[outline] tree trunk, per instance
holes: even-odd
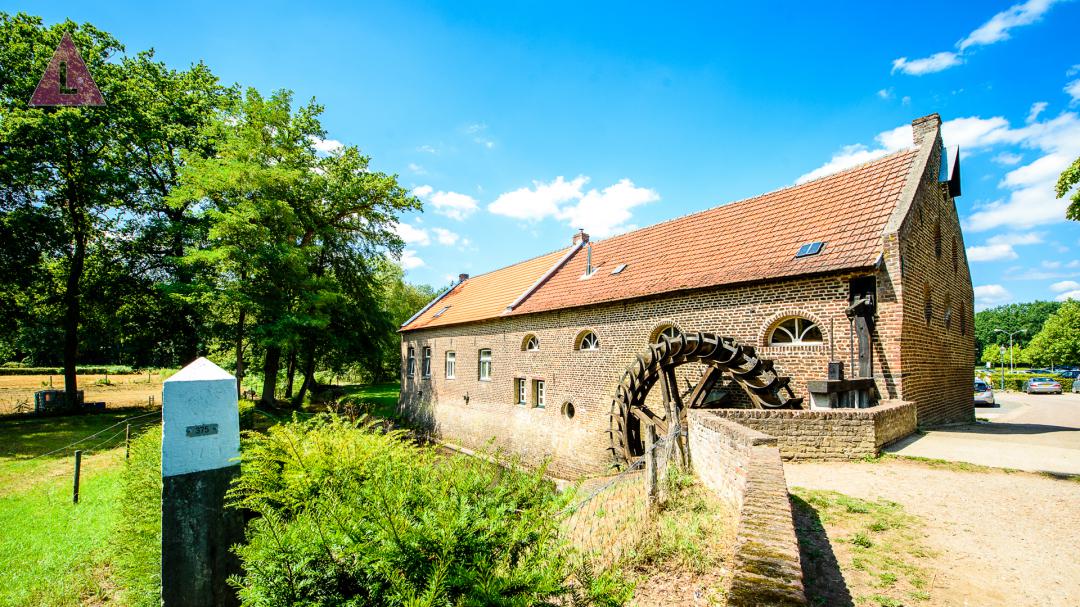
[[[287,383],[284,398],[287,399],[291,399],[293,392],[295,371],[296,369],[296,360],[297,356],[295,346],[290,349],[287,365]]]
[[[310,390],[314,391],[316,387],[316,383],[314,375],[315,363],[315,346],[312,344],[306,347],[305,358],[303,372],[304,379],[298,392],[292,402],[293,408],[298,408],[302,403],[306,392]]]
[[[261,403],[268,405],[272,405],[275,403],[277,378],[281,354],[281,347],[275,344],[266,346],[264,358],[264,377],[262,390]]]
[[[70,410],[76,409],[78,392],[76,366],[79,340],[78,333],[81,311],[80,307],[81,301],[80,285],[83,272],[86,252],[86,237],[82,214],[73,204],[69,202],[69,211],[72,221],[74,245],[64,296],[65,314],[63,323],[65,336],[63,349],[66,407]]]
[[[246,310],[241,309],[239,315],[236,338],[235,353],[236,365],[237,392],[238,400],[242,395],[242,382],[244,375],[243,348],[244,328],[246,314]]]

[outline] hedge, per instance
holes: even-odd
[[[1021,374],[1005,374],[1005,389],[1011,391],[1023,391],[1025,382],[1034,377],[1040,377],[1039,375]],[[1001,374],[990,376],[986,374],[979,374],[980,378],[991,383],[993,389],[997,390],[1001,390]],[[1061,384],[1063,392],[1071,392],[1073,386],[1074,380],[1070,378],[1059,377],[1051,375],[1050,377]]]
[[[25,375],[61,375],[65,372],[62,367],[12,367],[2,366],[0,369],[0,376]],[[92,374],[96,375],[107,374],[123,375],[138,373],[130,367],[122,365],[108,365],[106,366],[77,366],[75,371],[79,374]]]

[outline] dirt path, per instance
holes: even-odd
[[[84,391],[84,399],[88,402],[105,401],[108,408],[148,406],[152,396],[154,402],[160,406],[162,390],[162,381],[160,373],[149,376],[145,375],[108,375],[109,385],[101,385],[96,382],[106,379],[104,375],[78,375],[79,388]],[[32,375],[30,376],[0,376],[0,414],[15,412],[16,404],[22,402],[33,407],[35,391],[47,389],[52,385],[56,389],[63,389],[64,384],[63,377],[59,375]]]
[[[907,512],[923,518],[926,545],[937,553],[934,562],[934,582],[930,601],[920,604],[937,606],[976,607],[1005,606],[1056,607],[1080,604],[1080,482],[1024,473],[960,471],[897,459],[876,463],[818,463],[786,464],[785,469],[789,486],[832,490],[867,500],[887,499],[901,504]]]

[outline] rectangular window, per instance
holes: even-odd
[[[527,401],[527,383],[525,379],[517,378],[519,379],[515,379],[516,401],[518,405],[525,405]]]
[[[422,373],[422,377],[429,378],[431,375],[431,347],[424,347],[422,350],[422,365],[421,369]]]
[[[456,376],[456,353],[452,351],[446,352],[445,373],[447,379],[454,379]]]
[[[544,380],[534,380],[534,405],[538,408],[545,408],[545,384]]]
[[[406,373],[408,377],[413,377],[415,370],[415,349],[411,346],[409,346],[407,352]]]
[[[491,379],[492,365],[492,355],[490,349],[480,349],[479,354],[478,375],[480,380],[488,381]]]

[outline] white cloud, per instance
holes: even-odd
[[[427,173],[426,169],[423,166],[416,163],[409,163],[407,166],[409,170],[413,173],[417,175],[426,175]]]
[[[1052,292],[1059,293],[1070,291],[1080,290],[1080,283],[1072,280],[1065,280],[1050,285],[1050,289]]]
[[[630,179],[624,179],[601,190],[593,189],[582,191],[590,179],[580,175],[569,182],[563,176],[559,176],[549,183],[534,181],[532,186],[504,193],[487,207],[492,213],[526,221],[537,221],[549,217],[564,221],[571,227],[584,229],[593,236],[600,238],[635,228],[629,222],[633,208],[660,199],[659,194],[651,189],[636,186]]]
[[[426,246],[430,244],[430,238],[428,232],[422,228],[418,228],[412,225],[403,223],[395,223],[394,230],[397,235],[408,245]]]
[[[475,199],[468,195],[450,191],[450,192],[438,191],[431,194],[430,201],[435,208],[435,212],[446,216],[452,219],[460,221],[465,219],[478,209],[478,205]]]
[[[1062,293],[1057,295],[1055,299],[1058,301],[1065,301],[1071,299],[1080,301],[1080,289]]]
[[[435,191],[431,185],[423,185],[413,189],[411,194],[427,201],[433,207],[435,212],[458,221],[464,220],[478,209],[478,205],[475,199],[468,195],[450,191]]]
[[[877,91],[877,96],[882,99],[887,100],[893,98],[893,90],[891,87],[887,89],[881,89]]]
[[[1022,233],[1005,233],[992,236],[986,241],[991,244],[1026,245],[1041,244],[1044,240],[1044,234],[1039,232],[1026,232]]]
[[[1029,111],[1028,117],[1026,119],[1026,123],[1031,123],[1037,120],[1038,116],[1045,110],[1048,105],[1048,102],[1037,102],[1033,103]]]
[[[974,262],[980,262],[1017,259],[1018,255],[1010,244],[990,244],[988,245],[967,247],[966,249],[968,260]]]
[[[331,154],[341,149],[345,145],[341,142],[333,139],[324,139],[313,136],[309,136],[312,146],[319,152],[326,154]]]
[[[975,304],[976,310],[981,310],[996,305],[1007,303],[1012,300],[1012,294],[1005,288],[998,284],[974,286]]]
[[[417,147],[416,151],[425,153],[434,154],[438,154],[439,150],[434,146],[425,144]]]
[[[872,149],[863,144],[854,144],[845,146],[835,153],[830,160],[820,167],[802,175],[796,179],[796,185],[875,160],[888,154],[912,146],[912,128],[908,124],[878,134],[875,139],[879,147]]]
[[[909,75],[922,75],[942,71],[956,65],[960,64],[961,60],[958,54],[953,52],[942,51],[925,58],[910,60],[906,57],[901,57],[894,60],[892,66],[892,73],[899,71]]]
[[[1071,104],[1074,105],[1080,102],[1080,79],[1079,79],[1070,82],[1065,86],[1064,91],[1071,96]]]
[[[472,137],[474,142],[481,145],[488,149],[494,148],[495,142],[484,134],[487,130],[488,126],[483,123],[475,123],[467,125],[464,129],[464,132]]]
[[[1002,152],[993,157],[991,160],[997,164],[1005,166],[1009,166],[1017,164],[1024,159],[1022,155],[1008,152]]]
[[[405,250],[402,254],[399,263],[404,269],[409,270],[426,266],[426,262],[415,254],[412,250]]]
[[[458,234],[446,229],[436,227],[431,229],[434,233],[439,244],[450,246],[454,245],[459,241],[460,237]]]
[[[910,60],[904,57],[894,60],[892,72],[900,71],[910,75],[920,75],[939,72],[962,63],[965,52],[974,47],[989,45],[1008,39],[1011,29],[1036,23],[1057,0],[1029,0],[1026,2],[1015,5],[994,15],[986,22],[955,44],[958,52],[946,51],[939,52],[925,58]]]

